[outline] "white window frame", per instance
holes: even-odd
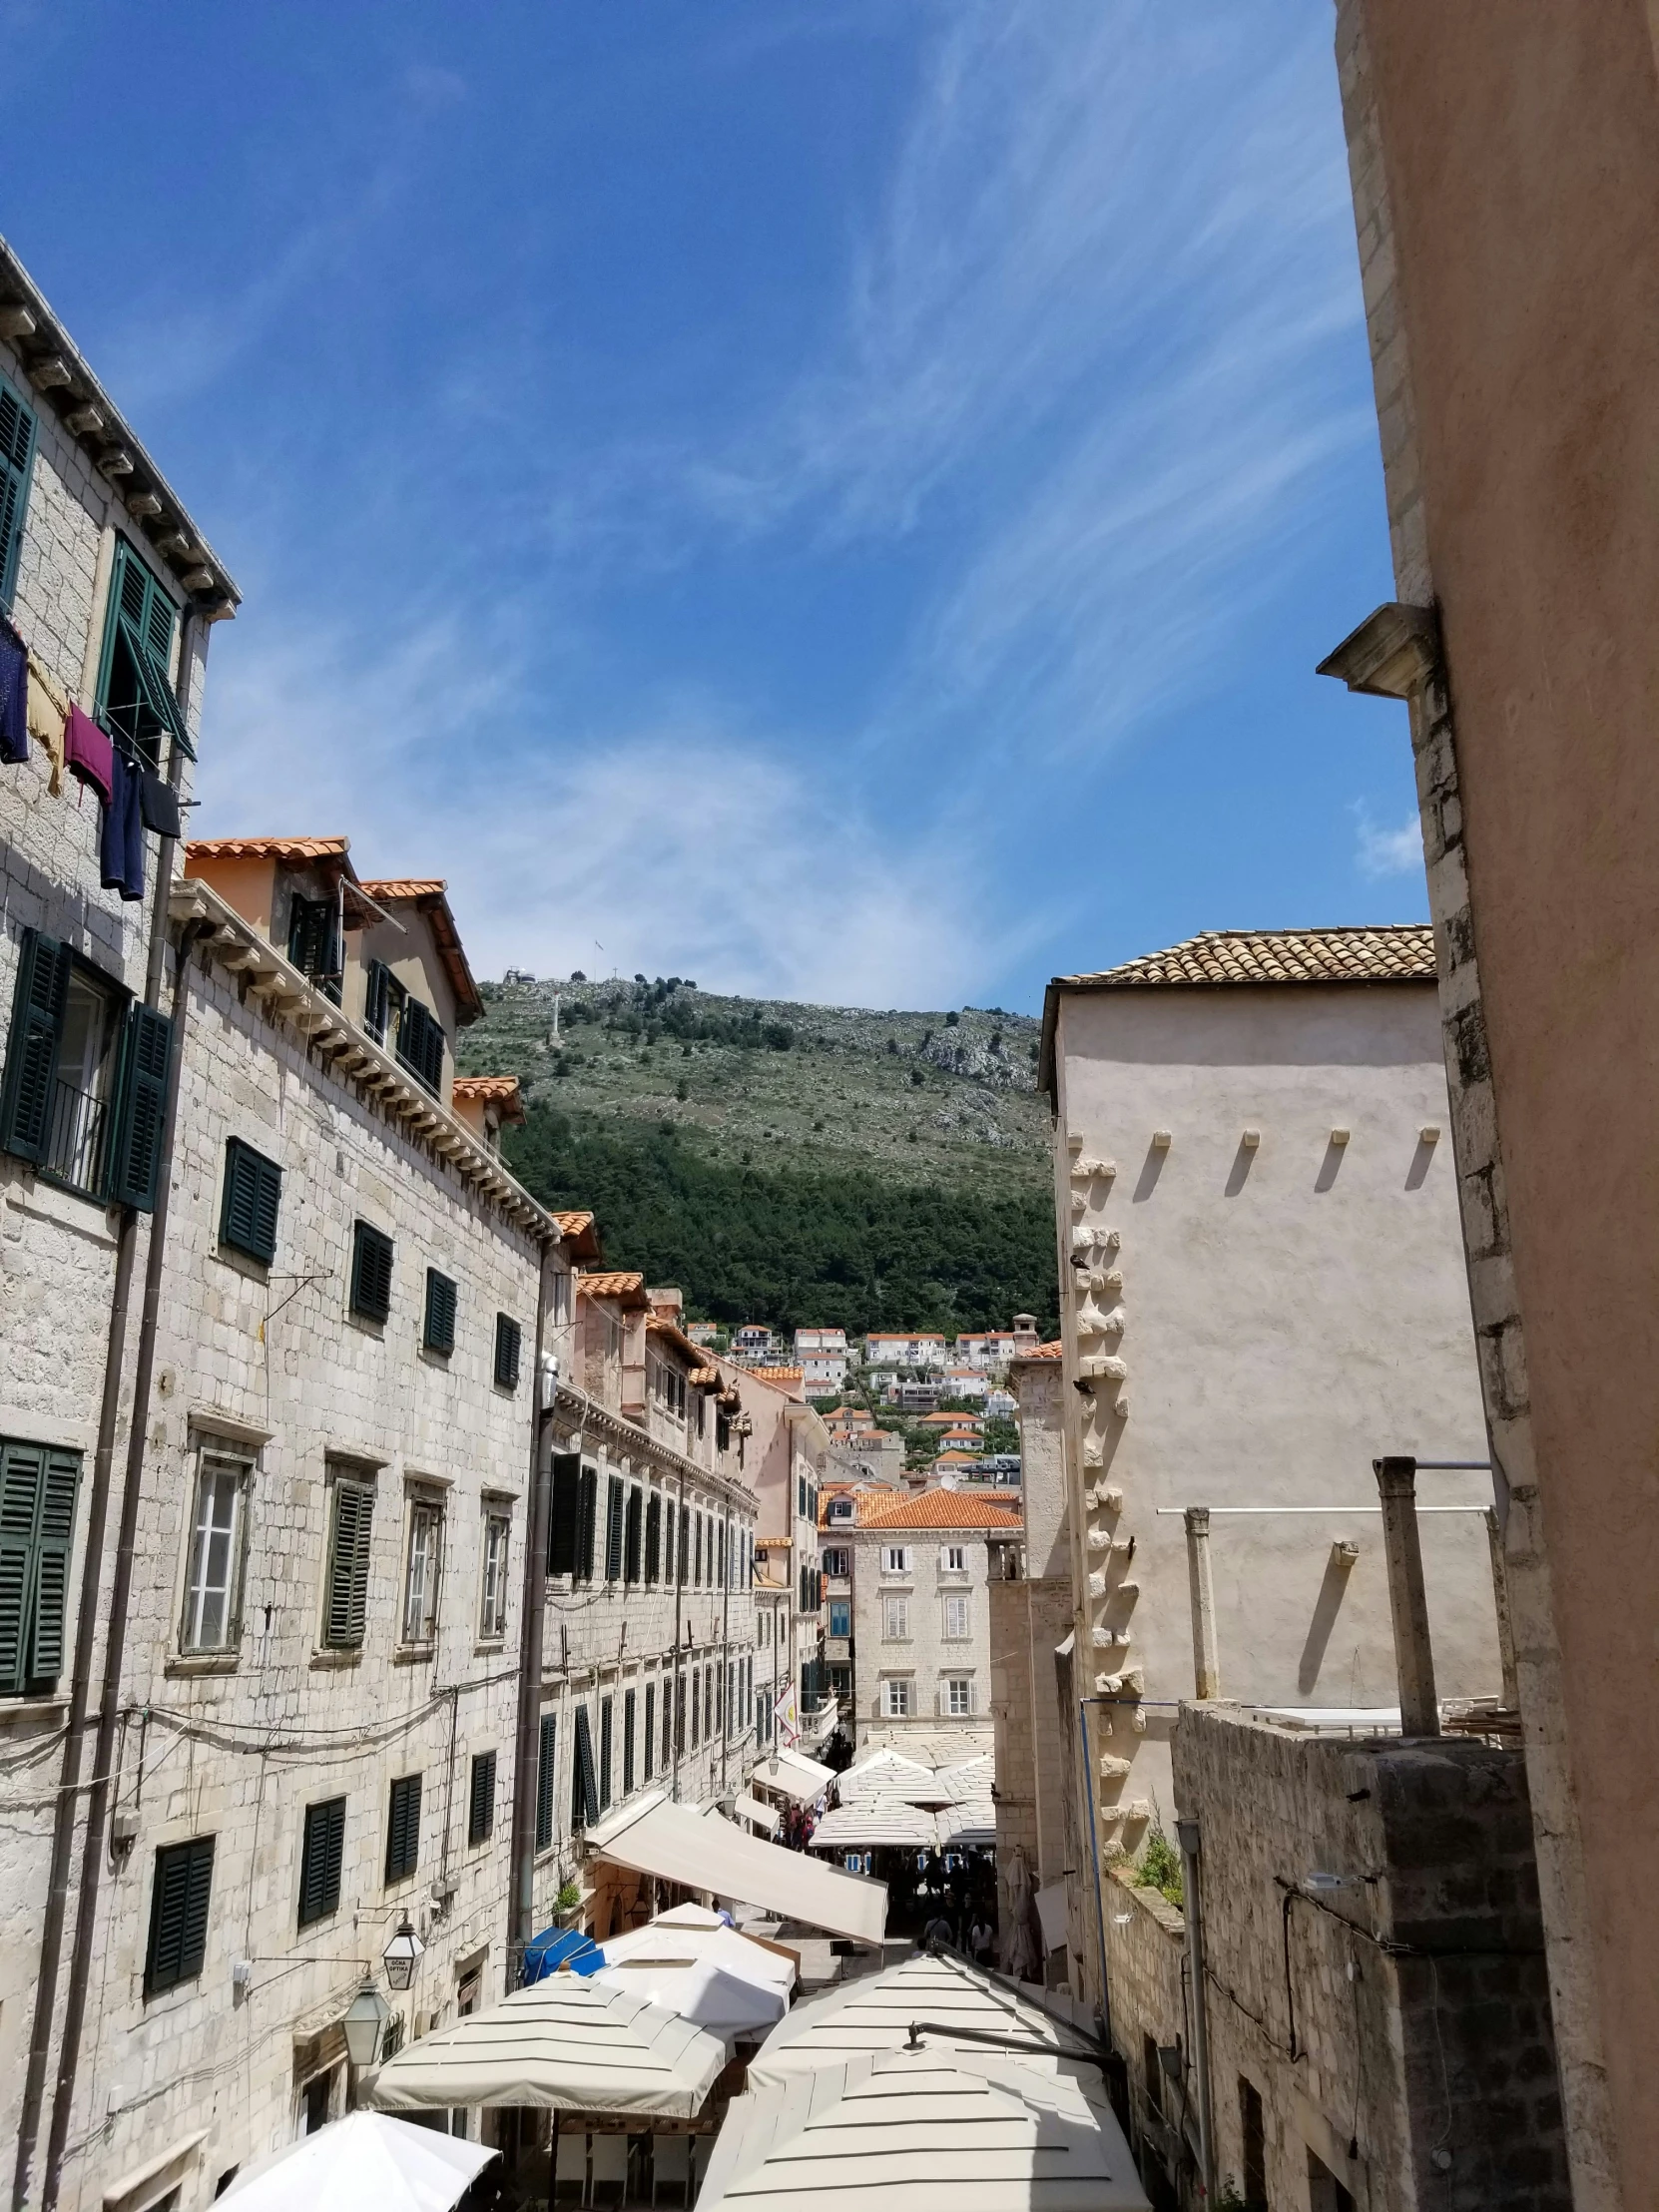
[[[881,1684],[881,1717],[889,1719],[908,1719],[914,1716],[914,1678],[907,1675],[883,1676]]]
[[[941,1683],[941,1710],[944,1717],[957,1718],[971,1717],[974,1711],[974,1685],[972,1675],[945,1676]],[[957,1704],[958,1691],[964,1702]]]
[[[910,1641],[909,1602],[907,1595],[887,1594],[882,1599],[882,1641]]]
[[[508,1601],[508,1564],[511,1535],[511,1513],[505,1502],[486,1499],[483,1504],[481,1542],[479,1641],[490,1643],[499,1642],[505,1638]]]
[[[908,1576],[912,1571],[910,1546],[883,1546],[881,1554],[881,1571],[884,1576]]]
[[[834,1546],[821,1552],[821,1567],[827,1577],[836,1579],[846,1578],[849,1572],[849,1559],[846,1547]]]
[[[939,1571],[944,1574],[964,1574],[968,1573],[967,1550],[966,1544],[947,1544],[940,1547]]]
[[[943,1638],[947,1641],[969,1641],[972,1633],[971,1612],[968,1592],[949,1592],[943,1598]],[[952,1626],[955,1618],[960,1620],[961,1626]]]
[[[240,1643],[243,1575],[246,1557],[248,1512],[254,1461],[210,1441],[198,1446],[198,1463],[186,1553],[184,1595],[180,1618],[180,1653],[205,1656],[235,1652]],[[229,1529],[216,1519],[211,1533],[224,1532],[228,1539],[223,1583],[209,1583],[204,1576],[204,1508],[210,1471],[214,1479],[216,1493],[223,1495],[222,1483],[228,1478],[231,1508]],[[220,1596],[224,1607],[220,1638],[211,1641],[203,1635],[204,1616],[211,1596]]]
[[[428,1492],[409,1492],[407,1499],[403,1568],[400,1586],[399,1641],[404,1648],[426,1648],[435,1641],[442,1564],[444,1511],[442,1499]],[[418,1586],[424,1601],[419,1616],[414,1615],[418,1572]],[[416,1541],[423,1531],[430,1531],[429,1545]]]

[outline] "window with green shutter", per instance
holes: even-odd
[[[25,525],[35,440],[35,417],[33,411],[4,379],[0,379],[0,607],[10,610],[14,598],[21,545]]]
[[[662,1501],[658,1493],[653,1492],[648,1501],[645,1513],[644,1578],[647,1585],[654,1585],[660,1579],[661,1565]]]
[[[605,1580],[611,1584],[621,1580],[624,1562],[624,1485],[620,1477],[613,1475],[608,1478],[605,1557]]]
[[[0,1695],[41,1694],[55,1685],[65,1665],[68,1586],[75,1504],[81,1467],[80,1453],[35,1442],[0,1440]]]
[[[581,1476],[580,1501],[577,1540],[577,1575],[579,1579],[591,1582],[595,1570],[598,1494],[598,1472],[594,1466],[584,1465]]]
[[[298,1925],[302,1928],[337,1911],[340,1899],[346,1800],[343,1796],[305,1807],[299,1883]]]
[[[557,1722],[555,1713],[541,1716],[539,1736],[535,1832],[535,1847],[538,1852],[549,1849],[554,1840],[557,1776]]]
[[[333,898],[309,899],[296,893],[290,898],[287,943],[287,959],[336,1004],[340,1003],[343,971],[339,905]]]
[[[385,1863],[385,1881],[388,1886],[405,1879],[415,1871],[418,1861],[422,1776],[416,1774],[394,1779],[390,1785]]]
[[[389,1316],[393,1275],[394,1246],[391,1239],[364,1221],[354,1223],[349,1304],[353,1314],[383,1324]]]
[[[199,1975],[204,1964],[216,1838],[208,1836],[157,1850],[144,1982],[145,1997],[157,1995]]]
[[[171,1020],[137,1001],[128,1007],[118,1103],[105,1187],[110,1200],[146,1213],[154,1210],[158,1190],[173,1032]]]
[[[572,1783],[572,1828],[584,1828],[596,1824],[599,1816],[598,1796],[590,1724],[586,1705],[578,1705],[575,1718],[576,1736]]]
[[[402,997],[401,986],[396,985],[387,966],[379,960],[371,960],[368,966],[365,983],[364,1026],[370,1036],[378,1043],[386,1042],[388,1024],[394,1013],[394,992],[399,1005]]]
[[[643,1778],[648,1784],[653,1777],[654,1767],[655,1735],[656,1686],[654,1682],[647,1682],[644,1693],[644,1718],[642,1747],[643,1757]]]
[[[171,668],[178,617],[175,601],[127,538],[117,537],[93,718],[112,736],[119,738],[154,770],[159,764],[161,738],[168,736],[191,759],[194,753],[173,686]]]
[[[396,1058],[424,1087],[435,1093],[440,1089],[446,1040],[441,1022],[421,1001],[404,993],[397,1023]]]
[[[632,1688],[624,1694],[623,1747],[623,1794],[625,1798],[633,1792],[635,1786],[636,1748],[637,1694]]]
[[[610,1807],[612,1792],[614,1699],[607,1694],[600,1701],[598,1803],[601,1814]]]
[[[581,1464],[579,1454],[554,1453],[551,1465],[551,1492],[547,1570],[550,1575],[575,1575],[580,1514]]]
[[[0,1098],[0,1144],[10,1154],[44,1165],[51,1137],[58,1054],[64,1028],[73,958],[69,947],[28,927],[22,933],[3,1088]]]
[[[51,1179],[88,1196],[151,1212],[157,1192],[172,1041],[172,1023],[153,1009],[133,1003],[123,985],[76,956],[69,947],[30,928],[22,933],[4,1080],[0,1088],[0,1149],[33,1162]]]
[[[274,1162],[234,1136],[227,1143],[219,1239],[221,1243],[269,1265],[276,1257],[282,1170]]]
[[[323,1643],[336,1649],[361,1646],[366,1632],[366,1600],[374,1494],[372,1484],[345,1476],[335,1477],[323,1618]]]
[[[641,1487],[634,1485],[629,1488],[626,1509],[623,1578],[627,1584],[639,1584],[642,1572],[642,1532],[643,1500]]]
[[[470,1773],[468,1822],[468,1844],[473,1847],[488,1840],[493,1831],[495,1815],[497,1754],[493,1750],[473,1756]]]
[[[457,1305],[457,1287],[455,1282],[435,1269],[427,1269],[423,1341],[425,1349],[443,1356],[453,1354]]]
[[[521,1346],[521,1331],[518,1323],[504,1314],[498,1314],[496,1325],[494,1379],[497,1385],[509,1389],[516,1388],[520,1374]]]

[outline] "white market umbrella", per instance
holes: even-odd
[[[225,2194],[248,2212],[359,2212],[366,2205],[376,2212],[448,2212],[497,2152],[492,2148],[373,2112],[358,2111],[330,2123],[255,2163],[240,2174]]]
[[[362,2101],[381,2110],[517,2105],[566,2110],[694,2116],[699,2110],[728,2058],[725,2042],[640,1995],[597,1983],[599,1979],[559,1972],[407,2045],[362,2082]]]
[[[605,1940],[601,1946],[607,1968],[651,1960],[676,1965],[706,1961],[735,1976],[787,1992],[793,1988],[798,1973],[794,1953],[749,1936],[716,1916],[694,1906],[679,1908],[656,1917],[652,1922]]]
[[[812,1850],[855,1850],[896,1847],[931,1852],[938,1848],[940,1837],[939,1823],[932,1813],[918,1808],[901,1797],[872,1796],[839,1807],[824,1816],[816,1825],[811,1841]]]
[[[838,2212],[1149,2212],[1149,2203],[1094,2068],[1076,2064],[1063,2071],[1040,2072],[1010,2055],[985,2050],[973,2059],[925,2048],[859,2055],[746,2092],[730,2105],[699,2195],[699,2212],[806,2212],[831,2195]]]
[[[641,1958],[628,1960],[593,1977],[597,1983],[640,1995],[726,2042],[758,2039],[783,2017],[788,2008],[788,1992],[777,1983],[745,1978],[708,1959],[658,1960]]]

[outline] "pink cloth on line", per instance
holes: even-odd
[[[66,718],[64,742],[64,764],[93,788],[107,808],[113,797],[113,749],[111,739],[79,707],[72,705]]]

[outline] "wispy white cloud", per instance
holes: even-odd
[[[1423,855],[1421,825],[1415,812],[1394,829],[1378,826],[1364,802],[1356,802],[1353,810],[1356,820],[1356,867],[1365,879],[1377,881],[1422,871]]]
[[[436,620],[365,660],[351,635],[288,630],[280,646],[240,656],[214,678],[212,744],[204,749],[198,833],[346,831],[360,873],[442,872],[478,971],[497,974],[509,962],[556,974],[576,966],[682,972],[711,987],[825,1002],[953,1004],[1006,954],[1009,941],[985,913],[974,866],[941,837],[901,838],[795,762],[788,744],[724,725],[708,706],[674,707],[619,735],[575,730],[533,752],[508,741],[526,717],[525,677],[505,633],[496,647]],[[1015,949],[1031,942],[1049,917],[1033,914]]]

